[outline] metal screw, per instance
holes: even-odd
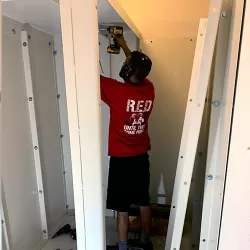
[[[246,148],[249,150],[250,150],[250,147]]]
[[[66,171],[63,171],[63,174],[66,174]]]
[[[175,206],[172,207],[175,208]]]
[[[60,138],[63,138],[65,136],[62,134],[61,133]]]
[[[42,194],[43,193],[42,190],[39,190],[39,194]]]
[[[203,36],[203,33],[200,33],[200,36]]]
[[[69,208],[69,205],[66,205],[66,208]]]
[[[12,34],[16,34],[16,33],[15,29],[12,29]]]
[[[53,45],[51,44],[53,43],[49,42],[49,46]]]
[[[27,45],[27,43],[25,42],[23,42],[23,46],[26,47]]]
[[[31,37],[32,36],[28,35],[28,39],[31,39]]]
[[[190,39],[190,41],[193,41],[193,39]]]
[[[208,175],[207,178],[207,180],[212,180],[213,179],[213,175]]]
[[[4,224],[4,222],[5,221],[1,220],[1,223]]]
[[[204,240],[203,238],[203,242],[206,242],[205,238]]]
[[[29,97],[29,101],[32,101],[34,99],[31,97]]]
[[[37,150],[38,150],[38,146],[34,146],[34,149]]]
[[[188,101],[192,102],[194,100],[191,99]]]
[[[187,185],[187,182],[184,182],[184,185]]]
[[[217,101],[213,101],[212,103],[214,107],[219,107],[220,105],[220,101],[216,100]]]
[[[198,156],[202,156],[202,152],[200,152],[199,151]]]
[[[223,11],[221,14],[222,19],[223,18],[227,18],[228,15],[226,11]]]
[[[180,157],[183,158],[183,156]]]
[[[57,51],[53,51],[53,55],[56,55],[57,53]]]
[[[45,230],[43,230],[43,233],[47,233],[47,231]]]
[[[57,96],[58,100],[60,98],[60,94],[58,94]]]

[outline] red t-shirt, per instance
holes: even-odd
[[[101,98],[110,108],[109,142],[109,156],[117,156],[123,157],[140,155],[150,150],[151,148],[150,139],[148,133],[148,121],[152,110],[155,97],[154,86],[148,79],[145,79],[143,84],[138,85],[126,83],[122,83],[112,79],[101,76],[100,78],[101,90]]]

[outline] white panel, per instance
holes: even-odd
[[[153,111],[149,123],[149,132],[151,137],[152,149],[150,153],[151,173],[151,193],[152,201],[167,204],[171,203],[175,174],[182,131],[189,87],[195,48],[196,37],[191,37],[155,39],[155,36],[150,39],[140,39],[142,52],[146,53],[152,60],[153,64],[149,78],[154,84],[156,92],[156,98]]]
[[[2,98],[3,102],[3,120],[2,129],[3,133],[2,144],[2,158],[3,164],[2,175],[6,201],[6,215],[10,236],[11,250],[18,250],[23,249],[30,250],[34,250],[37,245],[42,243],[43,239],[41,223],[39,211],[38,194],[33,154],[33,150],[29,120],[28,105],[26,92],[21,42],[21,33],[22,25],[19,23],[4,17],[3,22],[3,90]]]
[[[54,48],[56,52],[55,59],[57,80],[58,92],[60,95],[59,102],[60,116],[61,132],[63,136],[62,138],[63,154],[64,161],[65,179],[66,188],[67,208],[70,210],[74,209],[74,205],[73,184],[72,167],[71,158],[70,146],[69,131],[68,117],[67,106],[66,94],[65,81],[64,64],[63,59],[63,53],[61,33],[59,33],[54,36],[55,47]]]
[[[248,198],[250,193],[250,184],[249,180],[250,172],[250,129],[249,131],[250,125],[250,99],[249,95],[250,91],[249,79],[250,37],[250,31],[249,27],[250,21],[250,2],[245,0],[245,14],[243,28],[243,34],[241,42],[238,67],[235,98],[234,102],[233,119],[230,142],[229,155],[227,170],[225,191],[219,245],[219,250],[236,249],[234,250],[250,249],[250,235],[249,230],[250,224],[250,202]]]
[[[103,170],[103,178],[104,204],[106,204],[106,200],[108,181],[109,166],[108,147],[109,124],[110,118],[110,112],[109,108],[106,104],[102,102],[101,108],[102,114],[102,146],[103,152],[102,150]],[[101,74],[107,77],[110,77],[111,71],[111,55],[107,52],[107,48],[109,45],[109,39],[99,34],[99,50],[100,70],[100,74]],[[106,209],[105,215],[108,216],[113,216],[113,212],[110,210]]]
[[[98,25],[96,4],[96,0],[89,0],[84,2],[77,0],[72,0],[72,12],[73,34],[74,45],[75,67],[76,82],[78,106],[80,143],[81,149],[83,190],[84,204],[85,227],[86,233],[86,249],[98,249],[103,250],[105,246],[104,209],[103,198],[102,173],[101,131],[101,111],[100,88],[99,63],[98,34]]]
[[[212,103],[212,109],[210,127],[206,176],[202,219],[200,241],[200,250],[212,250],[217,248],[221,215],[222,203],[228,152],[228,146],[230,134],[231,119],[236,73],[236,69],[241,25],[243,5],[243,1],[234,1],[233,8],[229,2],[225,1],[222,7],[222,12],[218,36],[216,53],[214,81],[214,87]],[[230,37],[228,38],[230,20],[231,18],[231,24]],[[228,41],[228,48],[226,45]],[[221,79],[225,76],[224,80]]]
[[[37,124],[36,114],[35,110],[34,99],[33,85],[31,73],[31,66],[29,53],[29,49],[28,36],[26,31],[21,31],[21,40],[23,56],[23,61],[26,87],[27,97],[26,99],[28,103],[30,124],[34,159],[35,163],[36,175],[38,195],[39,199],[40,215],[44,239],[47,240],[48,238],[48,233],[46,213],[44,195],[44,191],[42,173],[41,165],[40,152],[38,137]]]
[[[77,235],[77,246],[79,250],[86,250],[86,232],[85,225],[84,208],[83,185],[81,173],[82,173],[82,163],[80,147],[79,123],[78,118],[78,112],[77,93],[76,84],[75,65],[74,52],[73,33],[72,20],[71,1],[67,0],[67,1],[60,2],[60,6],[61,20],[62,30],[63,50],[64,56],[65,78],[66,92],[68,112],[68,116],[70,139],[70,144],[72,164],[73,182],[74,192],[75,208],[75,212]]]
[[[32,37],[29,41],[30,47],[31,69],[33,84],[34,96],[36,112],[36,116],[38,127],[39,144],[41,157],[42,170],[43,176],[46,206],[49,234],[66,213],[66,200],[63,169],[63,161],[61,152],[60,131],[58,107],[57,92],[53,53],[52,49],[53,37],[45,33],[31,27],[27,33]]]
[[[210,75],[213,56],[217,34],[219,22],[222,0],[215,0],[210,3],[209,15],[206,27],[206,32],[203,31],[205,24],[201,22],[198,34],[199,38],[197,42],[196,52],[194,61],[187,106],[184,123],[181,143],[178,160],[172,204],[168,233],[165,249],[168,250],[172,248],[176,250],[179,250],[183,229],[184,222],[186,213],[187,203],[190,188],[191,180],[199,136],[201,126],[206,94],[209,82]]]

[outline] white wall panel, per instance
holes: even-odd
[[[41,223],[39,211],[38,196],[32,146],[30,126],[29,122],[28,105],[25,86],[24,73],[21,43],[21,34],[22,24],[5,17],[3,17],[3,91],[2,98],[3,102],[2,147],[3,165],[2,174],[4,189],[4,196],[6,200],[6,218],[8,222],[8,226],[10,235],[11,249],[16,250],[24,249],[27,250],[34,250],[37,245],[43,241],[42,236]]]
[[[65,186],[64,181],[62,152],[60,140],[60,129],[58,108],[57,91],[53,53],[52,47],[53,37],[45,33],[31,27],[28,32],[31,37],[29,45],[30,47],[31,71],[32,75],[34,96],[37,122],[38,126],[38,131],[41,161],[44,185],[46,208],[49,232],[49,234],[66,213],[66,203]]]
[[[65,79],[64,66],[63,57],[62,38],[60,32],[54,36],[54,48],[56,52],[55,59],[58,93],[60,94],[59,103],[60,119],[62,138],[63,156],[64,162],[65,178],[67,207],[69,211],[74,209],[74,204],[73,185],[72,166],[71,159],[70,144],[69,133],[68,114],[66,96]]]

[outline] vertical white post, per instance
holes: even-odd
[[[237,249],[250,249],[249,231],[250,225],[250,201],[249,197],[250,193],[250,183],[249,179],[250,173],[250,111],[250,88],[249,79],[250,37],[250,1],[245,1],[244,6],[244,15],[239,57],[236,81],[236,88],[234,100],[233,114],[228,161],[226,177],[225,191],[220,232],[219,246],[218,250]]]
[[[67,99],[68,109],[70,138],[74,189],[75,207],[77,236],[78,240],[78,250],[95,249],[101,250],[105,248],[104,212],[102,182],[101,131],[101,110],[99,68],[98,32],[97,11],[97,4],[96,0],[66,0],[60,1],[61,11],[61,18],[63,42]]]
[[[197,49],[194,62],[187,107],[184,124],[178,162],[171,210],[168,232],[165,249],[168,250],[179,250],[182,236],[184,221],[185,217],[190,186],[194,163],[197,147],[203,112],[206,94],[209,81],[212,62],[218,28],[221,6],[222,0],[212,0],[210,6],[208,20],[205,34],[198,34],[198,36],[204,36],[204,41],[199,50]],[[201,51],[200,60],[198,57],[199,51]]]
[[[212,107],[210,127],[209,138],[207,163],[204,196],[202,219],[200,241],[200,250],[210,250],[217,249],[222,206],[223,194],[228,153],[228,147],[230,132],[233,99],[234,93],[239,44],[243,6],[243,0],[234,1],[233,8],[226,0],[222,6],[222,12],[217,41],[217,45],[215,61],[214,87],[212,103]],[[231,18],[231,22],[230,37],[228,38],[230,23]]]
[[[35,108],[32,82],[31,69],[29,51],[28,38],[26,30],[21,32],[21,37],[23,57],[24,69],[25,75],[25,79],[27,95],[27,99],[29,111],[30,124],[31,130],[32,141],[32,145],[34,157],[34,162],[36,171],[37,187],[37,192],[38,192],[40,212],[43,237],[45,240],[48,239],[48,234],[47,221],[45,205],[44,192],[42,176],[39,146],[37,128]]]

